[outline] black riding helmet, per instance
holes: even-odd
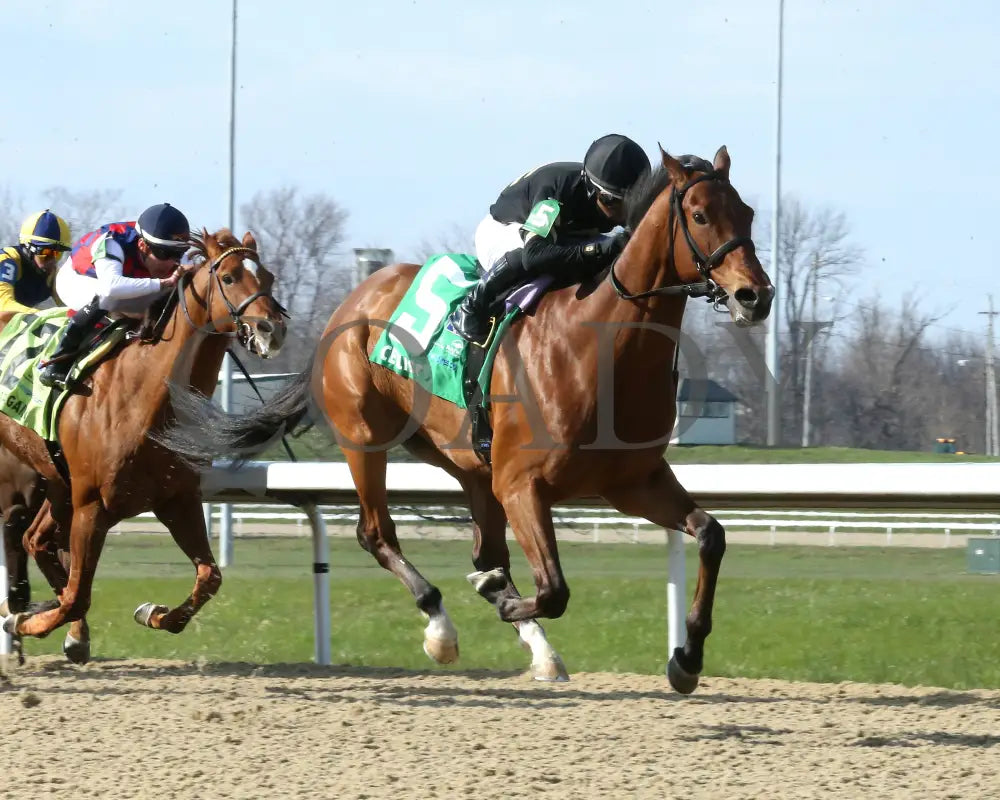
[[[591,144],[584,159],[584,171],[588,179],[599,190],[620,199],[642,176],[650,171],[651,167],[648,157],[639,145],[627,137],[619,134],[609,134],[598,139]]]
[[[168,203],[162,203],[146,209],[139,217],[135,227],[147,244],[173,250],[186,250],[189,245],[190,230],[188,221],[184,214]]]

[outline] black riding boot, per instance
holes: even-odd
[[[104,313],[100,307],[96,296],[92,301],[75,312],[63,334],[58,346],[39,376],[40,383],[49,387],[65,385],[68,373],[73,363],[73,358]]]
[[[450,321],[454,331],[467,340],[476,343],[483,343],[490,332],[490,326],[487,314],[493,304],[502,293],[514,287],[527,276],[521,257],[522,250],[518,249],[506,253],[487,274],[483,276],[464,298],[459,308],[452,314]]]

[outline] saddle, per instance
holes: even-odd
[[[471,421],[471,438],[473,450],[486,465],[491,464],[491,451],[493,432],[490,419],[488,398],[489,382],[483,380],[484,371],[490,370],[503,335],[518,317],[532,312],[540,299],[556,280],[550,275],[541,275],[513,288],[499,297],[488,311],[491,328],[490,332],[483,344],[469,343],[463,378],[463,390]]]

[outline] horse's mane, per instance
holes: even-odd
[[[626,225],[630,230],[634,230],[661,192],[665,190],[670,183],[670,176],[666,169],[658,165],[657,168],[648,173],[635,184],[625,197]],[[686,154],[676,158],[690,175],[693,172],[713,172],[713,166],[711,162],[697,156]]]
[[[157,300],[147,309],[139,328],[139,339],[146,343],[154,344],[162,339],[166,327],[173,315],[179,301],[181,283],[175,289]],[[197,271],[209,260],[205,239],[210,236],[224,248],[239,246],[240,242],[229,229],[224,228],[211,235],[205,229],[191,234],[191,261]]]

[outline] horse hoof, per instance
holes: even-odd
[[[458,660],[459,654],[459,648],[457,640],[453,641],[429,638],[425,638],[423,645],[424,653],[438,664],[448,664],[453,663]]]
[[[505,571],[501,568],[497,568],[486,572],[478,571],[468,574],[466,578],[480,595],[486,596],[494,592],[500,592],[504,590],[508,584],[508,579]]]
[[[170,610],[167,606],[150,603],[145,603],[136,608],[134,614],[134,618],[137,623],[143,626],[152,628],[151,620],[154,614],[161,615],[165,614]]]
[[[17,629],[20,624],[28,619],[32,615],[22,612],[7,615],[2,617],[2,628],[3,632],[12,636],[17,636]]]
[[[545,682],[565,682],[569,681],[569,675],[561,659],[557,655],[552,658],[542,662],[531,664],[532,676],[534,680]]]
[[[688,673],[682,668],[677,660],[676,655],[673,655],[668,662],[667,675],[670,684],[675,691],[682,694],[690,694],[697,688],[699,681],[699,675]]]
[[[63,648],[64,654],[70,662],[81,665],[86,664],[90,659],[90,645],[89,641],[80,641],[68,633],[64,639]]]

